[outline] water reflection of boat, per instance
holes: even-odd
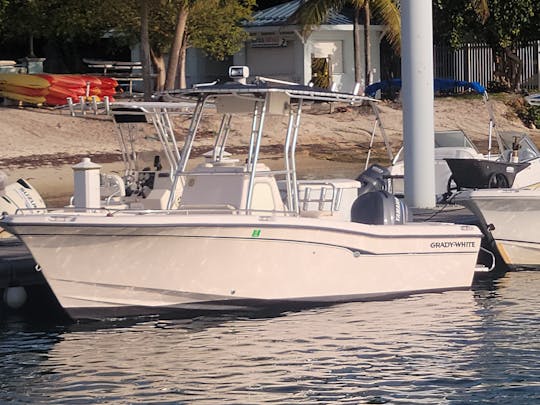
[[[303,103],[316,100],[353,103],[363,101],[362,97],[260,78],[253,84],[243,84],[245,68],[230,70],[241,75],[238,82],[202,86],[169,94],[177,99],[197,101],[190,127],[171,187],[183,189],[178,209],[173,210],[174,198],[170,197],[167,210],[104,210],[79,207],[75,210],[35,211],[4,217],[1,223],[19,236],[31,251],[61,304],[73,318],[117,316],[133,313],[153,313],[173,308],[221,309],[274,304],[332,302],[395,297],[412,293],[471,287],[480,242],[480,231],[474,226],[434,223],[406,223],[406,212],[400,200],[385,192],[366,193],[355,200],[342,197],[352,191],[357,194],[360,182],[329,180],[301,182],[297,179],[295,153]],[[282,139],[284,169],[272,171],[258,160],[266,115],[288,116],[288,128]],[[188,164],[205,106],[211,102],[223,117],[215,138],[212,159],[188,170]],[[233,115],[249,113],[253,120],[245,157],[240,160],[224,155],[228,138],[242,135],[231,130]],[[165,112],[156,105],[156,114]]]

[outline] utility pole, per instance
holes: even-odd
[[[402,81],[403,123],[405,183],[405,200],[409,206],[419,208],[433,208],[436,204],[435,200],[434,137],[433,45],[432,30],[432,7],[431,0],[403,0],[401,4],[402,26]]]

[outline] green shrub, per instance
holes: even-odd
[[[529,104],[525,101],[523,97],[517,97],[507,101],[507,104],[514,110],[516,114],[527,127],[531,127],[540,128],[540,106],[533,106]]]

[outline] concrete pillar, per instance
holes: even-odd
[[[433,59],[432,20],[432,7],[431,0],[403,0],[401,4],[402,32],[402,82],[403,122],[405,181],[405,200],[409,206],[420,208],[431,208],[435,206],[434,142],[434,120]]]
[[[73,203],[76,210],[84,211],[85,209],[100,208],[100,172],[101,166],[90,161],[90,158],[84,158],[81,162],[73,166],[72,167],[74,174],[74,198]]]
[[[27,69],[26,73],[30,74],[43,73],[43,64],[46,59],[47,58],[27,57],[20,59],[20,60]]]

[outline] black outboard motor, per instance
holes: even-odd
[[[361,182],[361,186],[359,189],[359,196],[373,191],[382,190],[387,190],[386,181],[385,177],[390,176],[390,173],[388,169],[379,165],[375,164],[367,169],[359,175],[356,179],[357,181]]]
[[[383,190],[376,190],[359,195],[351,207],[351,221],[359,223],[378,225],[387,225],[404,224],[409,221],[409,213],[408,208],[404,201]]]

